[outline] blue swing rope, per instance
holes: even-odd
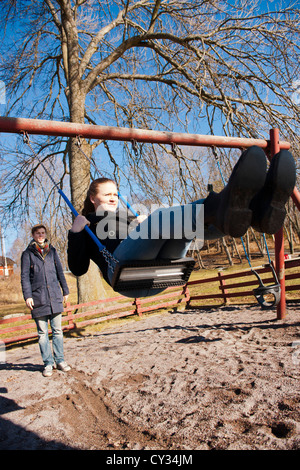
[[[269,262],[270,266],[272,263],[270,256],[268,247],[266,239],[264,232],[262,235],[263,235],[264,242],[266,249]],[[243,238],[241,236],[241,239],[245,254],[246,257],[250,267],[252,268],[252,266],[249,258],[247,252],[244,242]]]

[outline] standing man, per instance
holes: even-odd
[[[50,377],[53,371],[53,366],[67,373],[71,368],[64,360],[63,341],[63,335],[61,323],[63,307],[63,300],[66,301],[69,293],[68,286],[63,271],[61,263],[56,250],[47,240],[47,232],[44,225],[39,224],[32,227],[31,231],[33,239],[22,254],[21,261],[21,282],[23,294],[27,307],[31,310],[31,314],[36,323],[39,340],[39,345],[44,365],[43,376]],[[52,336],[53,356],[50,345],[48,331],[48,320],[52,330]]]

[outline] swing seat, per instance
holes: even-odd
[[[164,289],[171,286],[184,286],[188,281],[195,264],[195,260],[192,258],[179,258],[181,259],[171,260],[166,259],[139,261],[129,261],[117,264],[115,268],[111,284],[114,290],[118,292],[142,289],[156,290],[157,289]]]
[[[253,293],[256,298],[262,309],[268,309],[277,306],[281,298],[281,287],[276,273],[274,267],[272,263],[270,263],[269,266],[272,272],[275,282],[276,283],[269,286],[265,286],[261,278],[254,268],[251,269],[253,273],[257,278],[259,282],[259,287],[254,289]],[[273,296],[273,300],[270,301],[265,298],[265,296]]]
[[[280,284],[273,284],[275,285],[265,286],[261,286],[253,290],[254,295],[256,298],[261,307],[261,308],[266,309],[272,308],[278,305],[279,302],[281,297],[281,289]],[[269,295],[273,295],[273,300],[269,301],[264,297]]]

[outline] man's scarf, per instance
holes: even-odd
[[[43,259],[44,259],[49,252],[50,250],[50,245],[46,239],[45,242],[41,244],[40,244],[33,240],[31,243],[31,244],[36,251],[40,254]]]

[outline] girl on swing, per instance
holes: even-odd
[[[201,199],[191,203],[186,222],[192,227],[193,234],[189,236],[185,234],[179,239],[173,234],[178,233],[177,225],[182,223],[183,217],[174,216],[173,208],[158,209],[146,218],[140,216],[135,219],[137,225],[132,229],[133,217],[118,210],[118,192],[116,184],[112,179],[100,178],[92,182],[88,191],[82,214],[76,217],[68,235],[68,261],[71,272],[77,277],[86,273],[91,259],[98,265],[106,281],[110,283],[112,275],[103,256],[96,245],[84,229],[85,225],[89,226],[109,252],[120,262],[136,260],[175,259],[184,258],[194,237],[197,224],[204,222],[204,239],[214,239],[229,235],[233,237],[242,237],[250,226],[263,233],[274,234],[282,227],[286,215],[285,206],[294,189],[296,178],[296,167],[292,156],[287,150],[282,150],[274,156],[267,172],[267,161],[264,151],[256,145],[243,152],[235,166],[227,184],[220,193],[211,192],[206,199]],[[168,216],[171,224],[168,236],[164,237],[162,225],[157,222],[157,211]],[[97,229],[105,221],[109,228],[109,221],[113,216],[115,223],[115,230],[108,230],[107,235],[101,239],[101,230]],[[155,237],[139,237],[139,233],[153,234],[154,228]],[[131,230],[127,237],[122,236],[130,224]],[[183,214],[185,206],[180,206]]]

